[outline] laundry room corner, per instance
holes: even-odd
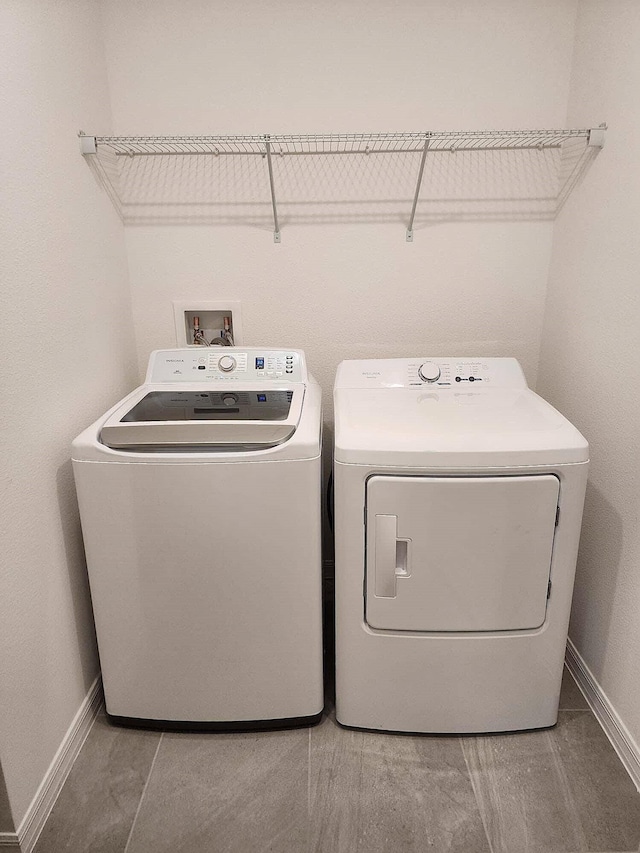
[[[76,137],[85,122],[110,131],[109,101],[98,7],[84,2],[43,3],[30,0],[3,4],[0,14],[3,47],[0,53],[3,200],[0,221],[3,249],[0,264],[3,305],[0,322],[3,351],[3,411],[0,417],[3,450],[2,497],[3,515],[0,622],[0,762],[5,785],[0,785],[0,840],[8,846],[30,845],[62,780],[58,760],[60,748],[69,747],[74,718],[90,695],[99,669],[69,448],[72,437],[117,393],[130,386],[137,376],[134,339],[122,225],[80,156]]]
[[[640,9],[637,3],[620,0],[605,5],[585,0],[579,4],[567,123],[578,122],[594,111],[608,119],[607,156],[597,159],[587,181],[572,195],[556,223],[537,387],[590,438],[591,464],[570,631],[572,659],[610,737],[628,757],[636,785],[640,785],[640,546],[638,536],[638,490],[640,463],[636,448],[640,406],[634,386],[638,362],[638,329],[640,322],[638,227],[640,216],[640,179],[634,142],[640,132],[637,92],[640,87],[640,61],[636,50],[640,34]]]

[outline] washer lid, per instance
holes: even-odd
[[[285,442],[293,435],[299,422],[304,394],[304,387],[235,387],[213,388],[209,386],[187,385],[178,388],[144,385],[108,418],[101,430],[100,439],[103,444],[116,449],[164,449],[187,448],[253,449],[272,446]]]
[[[547,402],[527,388],[484,388],[480,391],[446,389],[406,388],[335,388],[335,459],[339,462],[373,465],[450,468],[463,468],[544,465],[584,462],[588,460],[588,443],[575,427]]]

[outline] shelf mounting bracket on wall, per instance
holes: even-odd
[[[265,134],[265,147],[268,169],[270,189],[274,223],[274,243],[281,243],[281,236],[279,228],[275,190],[272,161],[271,151],[270,136]]]
[[[97,154],[96,136],[87,136],[81,129],[78,134],[80,142],[80,150],[82,155]]]
[[[424,145],[422,152],[418,175],[411,213],[409,222],[406,233],[406,242],[413,242],[413,225],[417,206],[422,183],[426,159],[430,138],[430,133],[426,133]]]
[[[606,123],[602,123],[597,127],[589,129],[588,144],[591,147],[603,148],[605,139],[605,134],[607,127]]]

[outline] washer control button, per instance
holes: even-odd
[[[418,372],[419,375],[422,380],[431,383],[436,381],[440,378],[441,372],[439,366],[432,362],[425,362],[419,367]]]
[[[225,406],[230,407],[234,406],[238,402],[238,398],[235,394],[227,393],[228,394],[223,394],[222,398],[222,402]]]
[[[219,357],[218,365],[219,369],[224,372],[229,372],[233,370],[236,366],[236,361],[234,357],[227,355]]]

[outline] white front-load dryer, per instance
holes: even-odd
[[[436,733],[491,732],[549,727],[556,721],[588,465],[588,442],[560,413],[529,389],[516,359],[422,359],[344,361],[337,370],[335,394],[336,715],[342,725],[374,729]]]
[[[107,710],[114,721],[167,728],[254,728],[314,723],[321,716],[323,701],[320,495],[321,394],[299,350],[216,348],[155,351],[151,356],[145,382],[73,441],[73,460]]]

